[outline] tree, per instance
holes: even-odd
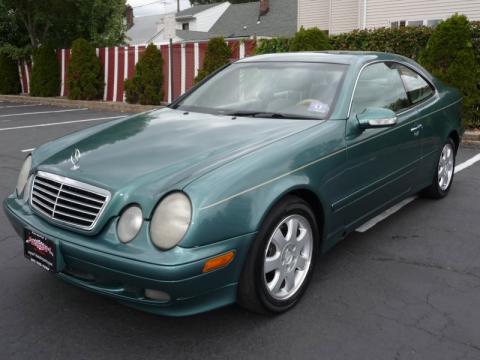
[[[92,100],[102,98],[104,85],[102,67],[100,61],[96,55],[95,48],[84,39],[81,38],[74,41],[72,47],[72,56],[68,71],[69,87],[69,98],[76,100]]]
[[[125,27],[124,22],[125,0],[10,0],[0,0],[0,20],[7,19],[4,24],[16,29],[15,35],[27,38],[31,48],[36,49],[42,44],[47,43],[56,48],[69,48],[74,39],[83,37],[97,46],[110,46],[122,44],[124,40]],[[0,43],[5,42],[15,47],[25,47],[24,43],[20,40],[0,38]]]
[[[132,103],[139,103],[143,105],[160,105],[163,98],[163,59],[160,50],[154,45],[150,43],[146,49],[144,54],[137,64],[135,74],[133,78],[125,81],[125,86],[127,102]]]
[[[480,72],[474,49],[472,42],[472,29],[470,24],[465,16],[456,14],[439,24],[430,38],[428,42],[425,50],[420,57],[420,63],[424,66],[435,76],[446,83],[459,89],[464,94],[464,117],[468,125],[480,125],[469,123],[474,120],[475,116],[479,116],[477,109],[480,103],[479,89],[480,79]]]
[[[18,68],[16,62],[10,59],[8,56],[0,54],[0,94],[16,94],[20,93],[21,89],[19,78]]]
[[[217,37],[209,40],[207,47],[203,68],[199,72],[195,82],[199,82],[212,73],[229,62],[232,55],[232,53],[230,49],[226,43],[223,37]]]
[[[31,84],[30,95],[35,96],[50,97],[59,95],[60,80],[59,67],[55,51],[51,46],[43,45],[34,51],[33,65],[31,77]]]
[[[294,52],[303,51],[315,51],[330,50],[331,48],[327,35],[322,31],[316,27],[308,29],[301,27],[299,31],[293,37],[290,42],[290,46],[289,50]]]

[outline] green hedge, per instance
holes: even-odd
[[[163,59],[160,51],[155,45],[151,44],[146,48],[145,52],[137,64],[135,74],[133,78],[125,81],[124,83],[126,94],[126,100],[130,103],[139,103],[143,105],[160,105],[163,98]]]
[[[102,98],[104,89],[104,79],[102,67],[100,60],[96,55],[95,48],[86,40],[81,38],[74,41],[72,45],[72,56],[68,70],[69,92],[69,98],[75,100],[93,100]]]
[[[257,42],[256,55],[264,54],[277,53],[288,52],[290,45],[290,38],[280,37],[279,38],[265,39],[261,39]]]
[[[0,54],[0,94],[19,94],[21,91],[21,86],[20,82],[17,62],[12,60],[8,57],[6,55]]]
[[[294,36],[290,41],[289,46],[289,51],[295,52],[302,51],[319,51],[328,50],[332,49],[328,36],[322,31],[316,27],[308,29],[301,28]]]
[[[387,52],[399,54],[417,60],[427,43],[434,30],[428,27],[403,27],[398,29],[382,28],[371,30],[355,30],[349,33],[330,36],[330,42],[335,50],[351,50]]]
[[[58,96],[60,87],[60,70],[55,51],[53,48],[47,45],[43,45],[34,52],[33,61],[33,65],[31,77],[31,83],[30,94],[31,96],[50,97]]]
[[[420,63],[428,69],[434,76],[448,84],[457,88],[461,91],[464,97],[464,116],[465,124],[470,127],[480,127],[480,113],[478,107],[480,103],[479,87],[480,83],[480,72],[479,65],[473,44],[473,37],[472,26],[465,16],[456,14],[445,21],[440,23],[430,38],[424,52],[422,52],[420,59]]]
[[[195,80],[196,84],[197,83],[202,80],[209,75],[229,62],[232,55],[231,49],[229,47],[225,42],[224,37],[216,37],[209,40],[207,46],[203,68],[199,71],[198,75]]]

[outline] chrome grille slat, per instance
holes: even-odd
[[[91,208],[95,210],[99,210],[103,207],[102,206],[98,206],[82,203],[78,201],[68,198],[66,198],[60,195],[58,198],[59,202],[60,200],[69,202],[77,204],[82,206]],[[60,202],[59,204],[61,205]]]
[[[68,178],[40,171],[35,175],[32,187],[30,203],[32,208],[42,215],[52,220],[69,226],[86,230],[92,230],[95,226],[110,199],[110,193],[103,189]]]
[[[74,208],[60,203],[57,201],[56,208],[67,208],[65,209],[71,210],[77,212],[81,212],[85,214],[94,216],[95,218],[97,215],[97,213],[87,211],[83,210],[79,210],[78,208]]]
[[[58,196],[58,194],[55,194],[49,191],[42,188],[36,187],[35,186],[36,183],[34,183],[34,192],[38,192],[52,196],[55,200]],[[54,199],[53,201],[55,201]]]
[[[57,191],[58,192],[60,188],[61,187],[56,187],[51,184],[46,183],[40,180],[36,179],[35,182],[35,183],[39,184],[43,186],[45,186]]]
[[[49,207],[51,206],[45,203],[45,202],[38,198],[34,199],[33,200],[38,203],[43,207],[50,211],[52,214],[53,212],[53,207]]]
[[[102,204],[102,201],[82,195],[66,190],[62,189],[61,192],[64,193],[72,195],[78,197],[84,198],[90,201],[96,202],[100,204]]]
[[[85,218],[78,216],[72,215],[61,211],[57,209],[55,209],[55,214],[59,214],[67,217],[80,220],[86,222],[91,222],[92,220],[93,219]]]
[[[36,193],[32,193],[32,196],[39,198],[39,201],[50,210],[53,211],[54,209],[55,202],[43,196],[42,195],[35,192]]]

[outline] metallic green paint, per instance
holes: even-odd
[[[461,121],[461,97],[458,91],[444,86],[411,60],[395,55],[379,53],[299,53],[252,57],[240,61],[321,61],[345,63],[349,68],[330,119],[326,121],[310,120],[287,120],[221,116],[184,112],[167,108],[96,126],[45,144],[33,152],[33,173],[41,169],[110,190],[112,198],[96,227],[90,232],[55,225],[35,214],[28,205],[13,194],[4,201],[6,213],[21,237],[27,228],[36,231],[53,240],[60,249],[60,277],[71,283],[108,296],[140,309],[166,315],[189,315],[235,302],[236,287],[246,256],[263,219],[274,204],[287,194],[301,190],[310,192],[321,207],[320,219],[323,233],[322,251],[326,251],[362,223],[405,197],[417,192],[430,184],[442,145],[452,131],[463,136]],[[361,129],[356,114],[350,114],[351,99],[360,70],[371,62],[395,61],[413,68],[437,88],[434,96],[397,115],[397,125],[383,128]],[[191,200],[194,215],[189,230],[178,246],[168,251],[160,251],[150,242],[148,227],[153,210],[166,193],[183,190]],[[121,210],[131,203],[140,204],[146,219],[139,234],[132,242],[123,245],[117,238],[115,227]],[[231,250],[236,252],[235,260],[227,267],[204,275],[201,270],[206,259]],[[146,299],[142,292],[145,287],[169,292],[173,301],[163,303]],[[81,151],[80,168],[74,171],[69,157],[77,147]],[[92,274],[96,281],[89,281],[73,274]],[[417,135],[412,128],[421,124],[423,128]]]

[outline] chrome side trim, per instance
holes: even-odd
[[[240,192],[230,196],[226,198],[201,208],[199,210],[204,210],[218,205],[240,196],[264,186],[273,182],[317,163],[325,159],[352,148],[374,139],[384,134],[384,132],[379,134],[368,138],[362,141],[336,151],[293,170],[283,174],[271,179],[252,187],[246,189]],[[409,125],[426,117],[446,109],[462,101],[464,99],[460,99],[452,103],[441,108],[431,112],[404,124],[399,125],[385,131],[394,131],[405,126]]]

